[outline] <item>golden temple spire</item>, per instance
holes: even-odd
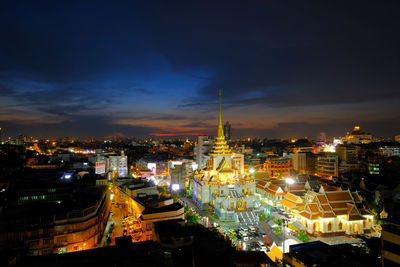
[[[219,117],[218,128],[218,132],[217,136],[219,137],[224,136],[222,121],[222,117],[221,104],[221,90],[219,90]]]
[[[218,133],[215,141],[211,150],[209,154],[212,156],[222,156],[231,155],[232,153],[229,148],[229,147],[226,142],[223,129],[222,120],[221,101],[221,90],[219,90],[219,114],[218,129]]]

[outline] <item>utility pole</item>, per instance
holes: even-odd
[[[287,220],[283,219],[282,220],[282,225],[283,239],[283,253],[285,253],[285,221]]]
[[[285,225],[287,225],[287,219],[283,219],[282,222],[282,226],[283,230],[282,228],[283,236],[283,247],[282,252],[283,250],[282,259],[282,263],[284,267],[285,265],[284,261],[285,247]]]

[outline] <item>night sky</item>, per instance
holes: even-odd
[[[307,137],[315,139],[320,131],[326,131],[329,137],[342,136],[357,123],[363,130],[379,136],[389,137],[400,133],[400,1],[271,1],[112,1],[30,1],[8,0],[0,3],[0,126],[6,136],[21,134],[46,137],[50,136],[59,137],[152,136],[215,134],[218,114],[218,90],[222,89],[223,107],[223,120],[231,123],[233,137]]]

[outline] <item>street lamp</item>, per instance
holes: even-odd
[[[290,185],[295,183],[295,180],[292,178],[289,177],[285,179],[285,182]]]
[[[288,191],[290,191],[290,185],[294,184],[295,182],[296,181],[292,178],[289,177],[285,179],[285,181],[288,185]]]
[[[283,239],[283,246],[282,250],[284,255],[285,251],[285,237],[286,239],[285,232],[285,225],[286,227],[288,222],[287,219],[283,219],[282,221],[282,225]]]

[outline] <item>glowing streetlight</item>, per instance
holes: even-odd
[[[295,180],[292,178],[287,178],[286,177],[285,182],[290,185],[295,183]]]
[[[249,171],[251,174],[255,173],[255,170],[254,169],[250,169]]]

